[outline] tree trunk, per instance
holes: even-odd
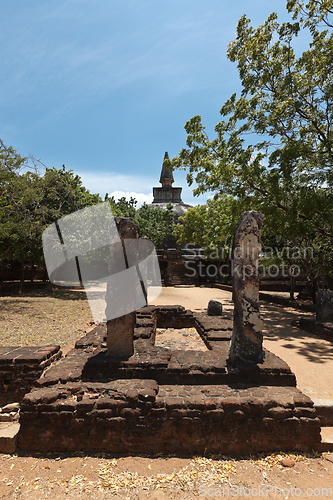
[[[294,293],[295,293],[296,285],[296,278],[294,276],[290,276],[290,298],[291,300],[295,300]]]
[[[44,282],[48,281],[49,277],[48,279],[48,273],[45,263],[44,264],[44,271],[43,280]]]
[[[313,276],[312,281],[312,296],[313,304],[316,304],[316,293],[318,289],[318,278],[315,276]]]
[[[22,294],[24,282],[24,275],[25,267],[24,262],[22,262],[21,267],[20,285],[20,292],[18,293]]]
[[[35,267],[33,260],[31,263],[31,271],[30,282],[33,282],[34,281],[34,277]]]

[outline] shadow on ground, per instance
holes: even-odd
[[[265,303],[261,305],[261,314],[265,323],[264,332],[264,339],[275,341],[279,340],[281,346],[287,349],[294,350],[299,355],[303,356],[309,361],[317,363],[324,363],[333,359],[333,345],[329,342],[299,328],[292,325],[293,321],[298,320],[302,317],[313,317],[313,315],[307,315],[303,313],[291,311],[290,309],[284,309],[280,306]]]
[[[45,298],[54,298],[64,300],[87,300],[86,294],[84,288],[80,288],[76,289],[59,288],[52,290],[35,290],[25,291],[23,290],[21,294],[17,291],[8,292],[4,297],[4,295],[0,297],[2,304],[10,302],[12,297],[16,297],[16,302],[18,302],[18,296],[22,299],[20,302],[25,303],[29,302],[29,298],[34,298],[38,297]]]

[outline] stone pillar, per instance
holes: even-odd
[[[260,318],[259,307],[259,290],[258,259],[261,248],[260,238],[264,215],[256,211],[249,211],[243,213],[234,236],[232,253],[233,261],[233,291],[234,315],[233,332],[230,346],[229,359],[234,365],[242,361],[254,363],[258,363],[263,360],[264,354],[262,347],[263,338],[262,331],[263,322]]]
[[[134,305],[131,312],[107,321],[107,354],[116,358],[126,359],[134,354],[133,340],[136,317],[135,309],[138,308]],[[139,238],[139,230],[137,225],[132,218],[126,218],[114,217],[120,240],[111,246],[109,270],[111,276],[124,271],[129,268],[127,260],[127,255],[124,243],[125,238],[133,241],[132,246],[137,246],[136,242]],[[139,286],[133,282],[129,282],[130,288],[124,291],[121,286],[121,281],[119,281],[119,291],[113,280],[112,287],[109,281],[107,287],[106,301],[107,305],[106,310],[106,318],[110,317],[109,311],[119,310],[121,312],[130,301],[136,301],[137,297],[135,287]],[[131,259],[136,249],[134,248]],[[126,249],[129,250],[128,244]]]
[[[136,312],[132,312],[125,315],[107,321],[107,354],[115,358],[127,359],[128,357],[132,356],[134,352],[133,341],[133,337],[136,320]]]
[[[321,290],[316,292],[316,321],[323,322],[333,322],[333,291],[329,290],[324,290],[326,291]]]

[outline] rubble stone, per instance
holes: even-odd
[[[221,316],[223,308],[221,302],[214,300],[210,300],[208,304],[207,313],[210,316]]]

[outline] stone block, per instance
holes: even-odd
[[[18,402],[14,402],[16,403],[13,403],[6,405],[1,408],[1,412],[9,412],[18,411],[20,408],[20,404]]]
[[[207,313],[210,316],[221,316],[223,311],[222,304],[221,302],[214,300],[210,300],[208,304]]]
[[[107,351],[109,356],[116,358],[125,359],[133,355],[134,351],[133,343],[134,333],[134,329],[136,321],[136,317],[135,312],[133,312],[123,316],[107,321]]]

